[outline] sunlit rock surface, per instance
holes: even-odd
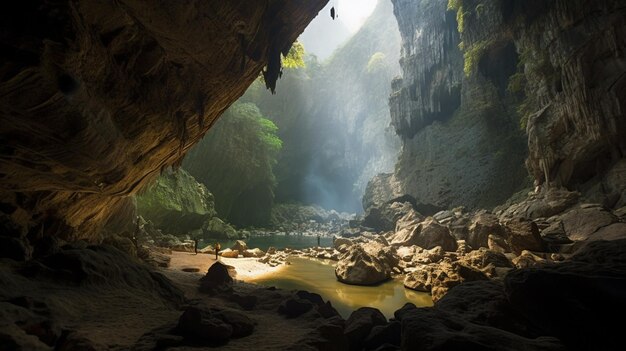
[[[277,0],[266,2],[175,2],[122,0],[115,2],[82,2],[24,3],[17,6],[2,5],[3,62],[0,68],[0,133],[2,140],[0,163],[0,193],[13,219],[24,226],[44,223],[42,231],[69,239],[82,238],[97,239],[96,233],[105,223],[114,209],[129,196],[154,179],[168,166],[179,164],[187,150],[199,140],[223,111],[244,92],[266,64],[270,67],[266,80],[271,86],[277,78],[280,52],[286,53],[293,42],[327,1],[296,2]]]

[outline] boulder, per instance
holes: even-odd
[[[186,309],[181,316],[174,331],[175,335],[180,335],[192,342],[198,342],[204,345],[219,345],[224,343],[231,338],[243,337],[251,334],[254,329],[254,322],[243,313],[232,310],[222,310],[201,308],[196,306],[191,306]]]
[[[472,219],[468,229],[467,244],[473,249],[477,249],[481,247],[488,247],[488,240],[490,234],[498,237],[505,237],[505,230],[500,224],[497,217],[490,213],[482,212],[475,215]]]
[[[238,258],[239,256],[239,252],[238,250],[226,249],[225,250],[219,251],[218,255],[227,258]]]
[[[223,239],[238,239],[238,235],[236,230],[229,224],[225,222],[217,217],[213,217],[205,222],[202,226],[203,234],[204,232],[205,237]]]
[[[539,267],[545,264],[547,260],[543,258],[538,256],[527,250],[523,250],[520,255],[512,260],[513,265],[517,268],[522,268]]]
[[[561,216],[562,225],[566,235],[572,240],[577,241],[587,240],[595,233],[602,228],[617,222],[617,217],[605,210],[599,207],[592,207],[590,208],[578,208],[570,211]]]
[[[547,218],[561,213],[567,209],[575,205],[580,197],[580,193],[552,187],[543,188],[540,192],[530,194],[528,198],[521,202],[513,204],[502,212],[500,219],[504,221],[509,219],[521,217],[530,219],[543,218]]]
[[[437,246],[441,246],[446,251],[455,251],[457,246],[455,239],[451,236],[447,227],[438,223],[432,218],[427,218],[426,220],[420,223],[411,230],[410,232],[406,229],[396,232],[391,241],[391,244],[395,246],[407,246],[416,245],[426,249],[431,249]]]
[[[513,253],[520,254],[523,250],[536,251],[546,251],[546,246],[540,234],[537,226],[533,221],[522,218],[516,218],[511,220],[510,220],[505,223],[508,234],[508,243]]]
[[[489,235],[488,238],[488,247],[490,250],[502,253],[509,252],[511,251],[509,246],[505,239],[501,237],[494,235]]]
[[[478,269],[490,277],[494,277],[496,274],[496,268],[511,268],[513,267],[510,261],[503,253],[484,248],[480,248],[480,249],[472,251],[458,260],[459,263]]]
[[[262,250],[258,248],[253,248],[255,249],[249,249],[242,252],[242,255],[245,257],[252,257],[259,258],[264,256],[266,254]]]
[[[437,246],[429,250],[422,249],[418,247],[418,249],[416,250],[412,261],[419,264],[423,264],[434,263],[438,262],[443,259],[445,253],[441,246]]]
[[[350,350],[358,350],[362,349],[363,342],[375,326],[383,326],[387,324],[387,319],[379,310],[369,307],[362,307],[351,313],[345,324],[344,334],[348,340],[350,346]]]
[[[232,290],[233,278],[236,274],[234,268],[218,261],[209,267],[206,275],[200,279],[200,283],[199,290],[202,292],[227,292]]]
[[[234,245],[231,248],[231,250],[241,252],[239,253],[243,253],[244,251],[248,250],[247,244],[244,241],[240,240],[236,240]]]
[[[401,323],[397,321],[392,321],[385,325],[377,325],[373,327],[368,335],[363,342],[363,349],[366,350],[388,350],[398,350],[401,342]]]
[[[347,252],[340,256],[335,269],[335,273],[338,280],[344,283],[358,285],[374,285],[387,280],[391,277],[391,269],[386,258],[378,256],[378,252],[369,252],[364,248],[364,244],[355,244],[350,247]]]
[[[351,246],[353,243],[353,241],[351,239],[339,237],[334,237],[333,240],[333,247],[338,250],[341,246],[345,245],[346,248]]]
[[[392,231],[396,226],[396,221],[408,214],[412,212],[415,216],[415,212],[410,202],[387,202],[377,206],[368,208],[365,213],[362,222],[362,226],[374,229],[376,231]]]
[[[449,263],[444,261],[443,263],[418,266],[416,270],[406,275],[404,284],[407,288],[420,291],[430,292],[434,302],[443,297],[450,289],[466,281],[487,280],[488,276],[481,271],[473,267],[456,262]]]

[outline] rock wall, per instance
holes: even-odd
[[[266,82],[272,86],[280,70],[280,53],[288,51],[291,44],[327,1],[295,1],[273,0],[265,2],[233,1],[65,1],[1,5],[0,124],[0,195],[3,211],[12,221],[41,235],[59,235],[66,239],[98,239],[98,231],[118,206],[126,202],[126,198],[157,177],[163,169],[179,163],[187,150],[199,140],[223,111],[242,94],[263,68],[267,65]]]
[[[393,0],[403,39],[402,64],[404,77],[393,82],[390,103],[393,124],[403,141],[403,150],[393,175],[386,177],[394,191],[411,195],[420,201],[446,206],[490,207],[502,202],[517,191],[531,186],[523,168],[523,161],[537,189],[563,187],[584,192],[588,199],[619,207],[626,184],[620,160],[624,158],[626,129],[623,115],[626,92],[625,24],[626,10],[618,1],[608,0],[591,3],[583,1],[520,1],[484,0],[418,1]]]
[[[402,137],[403,147],[393,175],[384,177],[391,185],[384,186],[394,190],[396,196],[408,193],[419,202],[430,203],[443,207],[466,206],[473,208],[495,206],[526,185],[526,176],[522,165],[525,154],[524,139],[511,108],[515,98],[506,89],[506,81],[515,71],[515,54],[512,58],[513,69],[504,68],[494,72],[473,71],[468,73],[464,71],[463,33],[460,33],[455,11],[449,10],[445,1],[424,0],[420,1],[393,0],[394,9],[403,39],[401,64],[404,77],[393,80],[390,101],[392,123],[398,135]],[[491,32],[490,21],[485,21],[469,44],[480,41]],[[501,60],[509,60],[510,49],[503,52]],[[382,177],[370,185],[375,187]],[[371,189],[366,193],[376,192]]]

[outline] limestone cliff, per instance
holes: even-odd
[[[396,192],[391,197],[406,194],[413,196],[418,202],[429,203],[444,207],[460,206],[481,207],[496,205],[524,186],[526,176],[523,167],[525,152],[523,137],[510,106],[514,98],[506,90],[506,81],[515,71],[515,55],[509,58],[510,48],[504,45],[501,61],[511,60],[513,69],[504,68],[496,72],[473,71],[469,74],[464,74],[464,56],[456,13],[448,9],[445,1],[422,0],[418,1],[394,0],[394,9],[402,36],[402,77],[393,80],[390,100],[391,118],[397,134],[402,137],[403,147],[393,176],[379,177],[370,187],[384,179],[392,184],[384,186]],[[487,35],[492,28],[486,20],[483,27],[478,28],[480,35]],[[374,190],[370,189],[366,193],[371,194]]]
[[[187,150],[199,140],[224,110],[242,94],[263,68],[267,65],[266,82],[272,87],[280,71],[280,52],[286,53],[293,42],[327,1],[173,1],[152,0],[25,2],[1,5],[0,63],[0,194],[3,212],[11,216],[11,220],[39,235],[59,235],[67,239],[87,238],[96,241],[98,231],[117,207],[126,202],[126,198],[158,176],[165,167],[178,164]]]
[[[617,162],[624,157],[626,128],[623,115],[626,92],[625,24],[626,8],[618,1],[519,1],[485,0],[417,1],[393,0],[403,39],[402,64],[404,76],[392,83],[393,92],[390,99],[392,122],[403,141],[403,150],[393,175],[378,178],[371,187],[384,180],[395,195],[410,194],[420,201],[444,206],[467,205],[471,207],[488,207],[498,204],[516,191],[530,186],[523,168],[523,160],[538,189],[565,187],[586,192],[589,198],[614,206],[626,203],[623,195],[626,184],[623,163]],[[373,188],[367,194],[377,193]]]

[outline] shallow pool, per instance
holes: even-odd
[[[292,263],[275,272],[244,280],[248,282],[285,289],[293,289],[304,290],[320,294],[326,300],[330,300],[334,306],[343,317],[347,318],[352,311],[360,307],[373,307],[378,309],[389,318],[393,316],[393,312],[400,308],[407,302],[411,302],[418,306],[432,306],[432,300],[430,294],[413,291],[405,288],[399,279],[389,281],[377,286],[363,286],[347,285],[337,281],[334,272],[333,262],[306,258],[292,257],[288,261]]]

